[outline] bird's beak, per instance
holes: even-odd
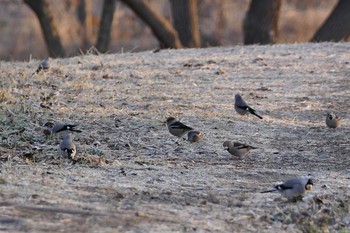
[[[311,184],[307,184],[306,186],[306,190],[310,191],[311,190],[312,190],[313,185]]]
[[[230,148],[227,146],[223,148],[225,149],[223,150],[228,150]]]

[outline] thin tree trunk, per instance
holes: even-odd
[[[86,4],[85,0],[79,0],[77,9],[77,13],[80,24],[84,27],[86,20],[87,16],[86,15]]]
[[[145,2],[141,0],[120,0],[125,4],[133,10],[151,29],[153,33],[159,41],[164,48],[183,48],[182,44],[176,31],[168,21],[162,16],[150,8],[150,6]]]
[[[92,11],[93,7],[93,2],[90,0],[79,0],[77,9],[77,13],[78,17],[81,27],[82,32],[81,34],[82,44],[81,48],[84,50],[88,49],[92,46],[91,38],[94,38],[93,27]]]
[[[173,19],[173,24],[179,35],[180,39],[182,43],[185,47],[200,47],[200,37],[198,21],[198,9],[197,0],[171,0],[171,7]]]
[[[102,12],[98,37],[97,43],[96,47],[98,51],[103,53],[107,52],[109,45],[110,41],[111,29],[113,21],[113,17],[115,9],[116,4],[116,0],[104,0],[103,10]]]
[[[244,32],[244,45],[253,44],[267,44],[274,43],[276,39],[278,32],[278,27],[277,27],[280,8],[281,4],[281,0],[251,0],[250,6],[245,18],[243,26]]]
[[[63,57],[65,56],[65,52],[63,47],[57,30],[57,27],[52,14],[49,8],[47,1],[43,0],[24,0],[25,3],[34,11],[37,16],[41,26],[49,53],[50,57]]]
[[[336,6],[330,15],[321,27],[320,27],[311,40],[312,42],[333,41],[340,41],[347,38],[350,34],[350,0],[339,0]]]

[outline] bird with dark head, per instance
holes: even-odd
[[[257,114],[255,110],[249,106],[247,104],[243,99],[240,94],[236,94],[235,97],[235,103],[234,107],[237,113],[241,115],[251,114],[256,116],[261,119],[263,119],[264,118]]]
[[[337,128],[339,125],[341,118],[335,114],[333,113],[327,113],[326,120],[326,125],[330,128]]]
[[[75,129],[76,125],[68,124],[57,123],[50,129],[45,129],[44,132],[45,135],[48,136],[55,134],[61,133],[65,134],[67,130],[67,132],[75,132],[80,133],[83,131]]]
[[[36,71],[36,73],[38,73],[43,70],[48,70],[50,66],[49,65],[49,58],[45,58],[47,59],[42,60],[38,67]]]

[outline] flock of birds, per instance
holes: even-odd
[[[261,192],[261,193],[278,192],[284,197],[290,200],[296,201],[302,198],[306,191],[310,191],[313,186],[313,180],[308,178],[302,177],[298,177],[296,178],[292,178],[287,180],[282,184],[275,186],[274,189]],[[173,117],[169,117],[166,122],[169,132],[173,135],[181,138],[185,134],[187,133],[187,137],[189,142],[195,142],[199,141],[203,139],[203,135],[198,131],[192,130],[194,129],[178,121]],[[225,141],[222,146],[232,155],[240,157],[248,154],[251,149],[256,149],[255,147],[237,142],[231,141]],[[234,107],[236,111],[239,115],[244,115],[251,114],[263,120],[263,117],[256,113],[256,111],[247,104],[243,99],[240,94],[236,94]],[[339,117],[332,113],[327,114],[326,122],[327,126],[331,128],[335,128],[338,126],[340,119]]]
[[[297,200],[303,197],[306,191],[312,190],[313,184],[313,180],[305,177],[299,177],[286,180],[285,182],[274,187],[274,189],[261,192],[261,193],[278,192],[284,197],[290,200]],[[76,125],[58,123],[44,130],[44,134],[47,135],[59,134],[61,141],[59,147],[63,156],[67,157],[72,160],[76,160],[76,149],[71,132],[82,132],[82,131],[75,129]],[[203,140],[203,134],[184,124],[173,117],[168,117],[166,122],[169,133],[177,137],[181,138],[187,133],[187,140],[191,142],[197,142]],[[248,154],[251,149],[256,149],[255,147],[237,142],[231,141],[225,141],[222,146],[232,155],[240,157]],[[259,114],[244,101],[240,94],[236,94],[234,108],[239,115],[247,115],[251,114],[261,119],[264,119]],[[341,118],[333,113],[327,113],[325,124],[330,128],[338,128]],[[43,70],[49,69],[49,61],[48,58],[41,62],[36,71],[38,73]]]

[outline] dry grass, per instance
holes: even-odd
[[[233,232],[281,232],[285,231],[306,232],[348,232],[350,225],[349,204],[349,112],[349,44],[313,44],[219,48],[118,54],[98,56],[90,55],[65,59],[52,60],[49,72],[32,75],[39,62],[19,63],[1,62],[0,120],[2,135],[0,151],[1,169],[0,178],[1,200],[0,227],[6,231],[57,231],[63,229],[68,232]],[[57,138],[44,138],[42,125],[50,120],[78,124],[83,133],[74,135],[80,160],[75,164],[59,156]],[[306,196],[302,202],[290,203],[275,194],[262,194],[258,193],[289,177],[309,175],[316,181],[315,189]],[[170,115],[178,117],[184,122],[205,134],[205,141],[192,144],[185,141],[176,142],[176,138],[170,135],[162,122]],[[259,147],[243,160],[234,159],[223,150],[221,143],[226,140],[235,140]],[[240,93],[265,119],[238,116],[233,110],[233,95]],[[341,126],[335,130],[326,128],[324,120],[326,111],[334,111],[343,118]]]

